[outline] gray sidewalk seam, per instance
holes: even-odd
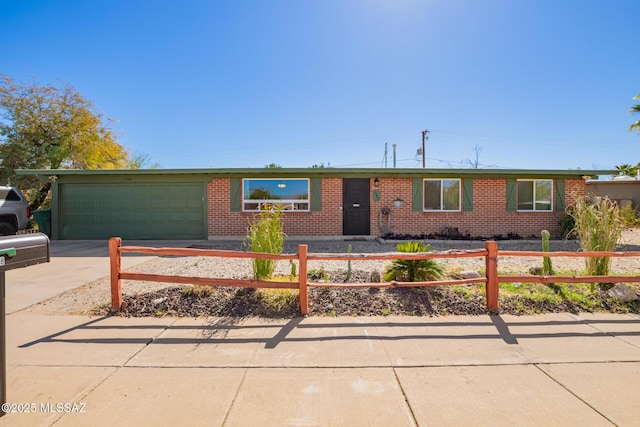
[[[535,367],[546,376],[576,398],[613,425],[616,426],[617,424],[587,401],[578,395],[566,386],[560,382],[543,369],[541,369],[540,365],[549,365],[547,364],[534,364]]]

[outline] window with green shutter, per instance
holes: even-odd
[[[432,211],[453,212],[461,210],[461,179],[441,179],[423,179],[424,188],[423,201],[425,211]]]
[[[531,211],[535,212],[542,211],[553,211],[553,184],[552,180],[540,179],[522,179],[517,181],[517,211]]]

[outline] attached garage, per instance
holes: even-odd
[[[117,237],[129,240],[202,240],[208,238],[207,222],[208,210],[208,186],[214,177],[200,171],[147,169],[143,170],[64,170],[39,170],[40,181],[51,183],[51,238],[55,240],[101,240]]]
[[[62,184],[59,189],[59,229],[61,234],[58,238],[68,240],[107,239],[116,235],[126,239],[199,239],[206,238],[205,209],[205,195],[206,187],[199,183],[145,183],[121,185],[105,183],[101,184]]]

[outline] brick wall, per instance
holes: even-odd
[[[487,236],[515,234],[522,237],[539,236],[541,230],[546,229],[554,236],[560,236],[560,221],[565,217],[565,212],[506,212],[506,179],[473,179],[473,212],[413,212],[412,207],[412,187],[411,179],[403,178],[380,178],[378,187],[374,187],[372,182],[372,189],[378,188],[380,195],[380,201],[371,203],[371,226],[372,234],[381,234],[379,223],[381,208],[391,208],[391,232],[397,234],[433,234],[443,233],[446,227],[457,228],[460,233],[475,236]],[[566,205],[570,204],[576,197],[585,195],[585,182],[581,179],[565,181]],[[394,208],[392,202],[397,196],[405,200],[402,207]]]
[[[376,188],[372,178],[370,184],[371,192],[378,189],[380,197],[379,201],[373,201],[372,193],[370,224],[372,235],[382,235],[379,225],[380,213],[381,208],[391,208],[391,233],[419,235],[423,234],[442,233],[446,227],[457,228],[460,233],[475,236],[507,235],[511,233],[522,237],[539,236],[541,230],[546,229],[554,236],[560,236],[560,222],[565,214],[561,212],[506,212],[506,179],[473,178],[473,212],[413,212],[412,207],[412,178],[379,178],[379,184]],[[323,178],[322,212],[290,212],[284,214],[284,231],[290,236],[342,236],[342,178]],[[208,186],[208,228],[210,237],[244,236],[251,220],[255,217],[255,213],[231,212],[230,205],[230,179],[214,179]],[[570,205],[576,196],[585,196],[585,182],[581,179],[567,179],[565,183],[566,204]],[[403,198],[404,202],[402,207],[393,207],[392,200],[397,197]]]
[[[335,236],[342,235],[342,214],[341,210],[342,190],[342,178],[325,178],[321,181],[323,186],[322,203],[322,212],[284,212],[283,219],[284,232],[290,236]],[[235,236],[245,236],[250,223],[257,214],[252,212],[231,212],[230,203],[230,179],[214,179],[208,186],[208,228],[210,237]]]

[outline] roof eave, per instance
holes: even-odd
[[[91,170],[69,169],[20,169],[15,172],[20,176],[31,175],[45,176],[58,175],[159,175],[180,174],[234,177],[274,176],[297,176],[358,177],[420,177],[424,176],[459,177],[491,177],[502,178],[528,176],[526,177],[569,177],[574,178],[578,177],[587,178],[603,175],[614,175],[618,172],[614,170],[573,170],[529,169],[474,169],[470,168],[458,169],[445,168],[441,169],[427,168],[289,168],[222,168],[216,169],[209,168],[205,169],[95,169]]]

